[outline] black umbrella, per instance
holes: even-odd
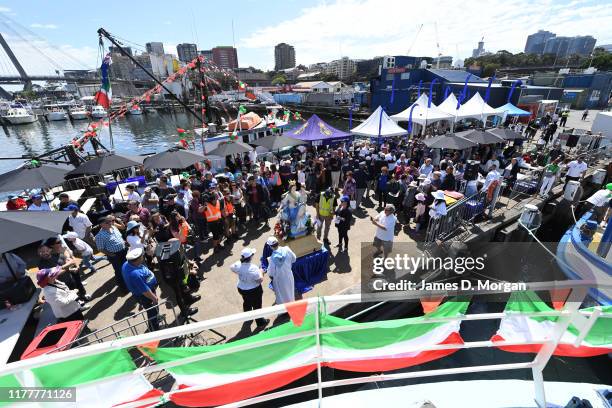
[[[508,128],[496,128],[494,129],[488,129],[487,132],[499,137],[503,138],[505,140],[517,140],[523,139],[523,137],[520,133]]]
[[[132,157],[123,156],[114,154],[104,156],[100,156],[87,161],[80,165],[75,169],[66,174],[69,176],[82,175],[100,175],[112,172],[113,171],[129,167],[142,165],[143,164]]]
[[[145,169],[184,169],[207,158],[201,154],[191,151],[180,149],[172,149],[147,157],[144,161]]]
[[[279,150],[290,147],[307,144],[307,142],[300,140],[284,136],[280,136],[270,135],[256,140],[250,144],[263,147],[271,151]]]
[[[474,142],[478,144],[490,144],[501,143],[506,141],[500,137],[490,133],[486,132],[481,129],[471,129],[469,130],[457,133],[457,136],[459,136]]]
[[[64,177],[71,169],[70,167],[55,165],[43,165],[38,167],[22,167],[0,175],[0,191],[14,191],[35,188],[50,188],[58,185],[65,181]]]
[[[218,156],[224,157],[230,155],[239,154],[254,150],[253,148],[247,144],[242,142],[236,141],[234,142],[223,142],[216,148],[208,154]]]
[[[61,211],[4,211],[0,213],[0,230],[5,237],[10,237],[10,239],[4,239],[0,240],[0,254],[33,242],[46,239],[60,233],[69,213]]]
[[[430,148],[450,149],[457,150],[461,150],[473,147],[478,144],[470,140],[465,139],[454,134],[444,134],[446,135],[441,135],[430,138],[424,140],[424,144]]]

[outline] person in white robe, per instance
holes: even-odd
[[[292,270],[292,264],[297,260],[295,253],[288,247],[280,247],[277,240],[273,246],[272,242],[269,238],[268,243],[273,250],[272,254],[269,258],[269,263],[267,273],[272,279],[272,283],[276,298],[275,304],[279,305],[285,303],[295,301],[295,287],[294,278]]]

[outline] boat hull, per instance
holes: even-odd
[[[10,124],[14,125],[27,124],[34,123],[37,119],[35,115],[26,115],[24,116],[16,116],[4,117],[4,119],[8,121]]]
[[[142,115],[142,110],[131,110],[128,112],[132,115]]]
[[[80,112],[70,113],[71,118],[74,120],[83,120],[88,118],[88,113],[84,111],[82,112]]]
[[[97,112],[94,112],[90,115],[94,118],[99,119],[106,117],[106,113]]]
[[[65,112],[49,112],[47,116],[50,121],[62,121],[67,119],[67,116]]]

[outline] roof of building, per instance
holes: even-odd
[[[306,81],[302,82],[299,82],[294,85],[293,86],[293,87],[302,88],[311,88],[318,84],[325,82],[323,81]]]
[[[428,71],[436,75],[449,82],[465,82],[466,78],[471,74],[466,71],[461,70],[439,69],[428,69]],[[477,83],[484,82],[482,79],[474,75],[472,75],[469,80],[470,83],[475,82]]]
[[[296,77],[299,79],[306,79],[310,78],[315,77],[321,74],[320,70],[315,72],[313,72],[300,74]]]

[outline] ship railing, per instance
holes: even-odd
[[[543,372],[570,324],[577,330],[573,347],[579,347],[593,326],[599,318],[610,318],[606,315],[601,316],[601,308],[597,307],[589,312],[578,310],[591,287],[612,288],[610,282],[576,281],[559,281],[524,283],[527,291],[568,291],[569,295],[562,309],[543,312],[520,313],[526,317],[557,317],[545,339],[516,341],[499,341],[493,342],[488,339],[457,344],[415,345],[409,352],[487,348],[505,346],[542,345],[532,361],[517,363],[488,364],[451,368],[378,374],[327,381],[322,380],[322,366],[327,363],[321,345],[321,335],[375,328],[378,322],[373,322],[322,328],[319,318],[330,308],[365,302],[387,302],[410,301],[417,302],[421,299],[449,295],[443,291],[423,291],[389,292],[370,295],[364,300],[360,294],[314,297],[301,300],[306,304],[307,312],[314,314],[314,325],[312,329],[192,355],[182,359],[159,364],[150,361],[148,365],[137,368],[132,374],[153,376],[170,368],[292,340],[310,337],[315,340],[316,350],[312,363],[316,365],[316,381],[310,384],[268,393],[225,405],[235,407],[246,406],[317,390],[320,407],[324,389],[349,385],[446,375],[457,375],[481,372],[504,372],[508,370],[531,370],[534,386],[534,399],[539,407],[547,407]],[[15,375],[19,378],[29,378],[25,374],[35,368],[121,349],[131,350],[140,345],[151,344],[204,331],[232,327],[259,318],[272,318],[287,313],[286,305],[278,305],[245,312],[119,339],[19,361],[0,367],[0,378],[7,375]],[[469,321],[500,320],[510,316],[504,312],[491,313],[474,313],[445,317],[427,317],[423,319],[405,320],[406,324],[440,323]],[[123,408],[128,408],[159,403],[162,399],[158,396],[119,405]],[[194,386],[182,389],[173,389],[165,393],[162,400],[167,402],[172,394],[197,391],[208,387]],[[502,289],[478,291],[480,295],[508,294]],[[474,292],[456,292],[457,295],[474,295]],[[95,380],[87,384],[95,386]]]
[[[452,237],[459,232],[460,228],[466,228],[473,223],[476,218],[484,213],[488,204],[486,191],[481,191],[471,196],[462,198],[447,209],[447,214],[438,218],[430,218],[425,238],[425,243],[433,243],[437,241],[444,241]]]

